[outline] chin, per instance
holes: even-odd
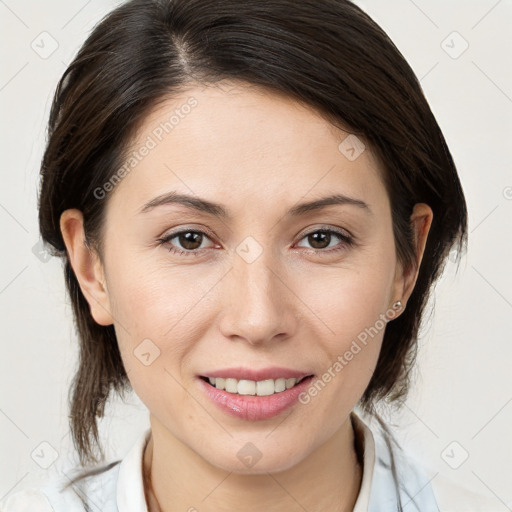
[[[300,454],[292,447],[288,449],[276,450],[275,447],[259,448],[249,441],[240,443],[240,448],[234,451],[232,445],[220,454],[212,454],[211,458],[205,458],[213,465],[225,471],[242,475],[264,475],[268,473],[276,473],[287,470],[299,463],[301,459]],[[289,456],[291,451],[294,456]]]

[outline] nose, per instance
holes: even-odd
[[[232,269],[225,278],[224,288],[225,297],[220,325],[222,334],[231,339],[242,339],[253,345],[260,345],[286,339],[292,336],[296,330],[299,317],[295,308],[300,304],[290,287],[285,270],[262,255],[251,264],[236,256]]]

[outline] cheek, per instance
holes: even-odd
[[[138,260],[134,258],[126,262],[118,261],[112,276],[113,286],[108,288],[113,298],[113,311],[116,321],[126,326],[132,336],[156,337],[155,339],[172,339],[177,337],[186,324],[190,324],[190,315],[199,301],[206,295],[216,279],[211,270],[192,265],[186,266],[168,266],[159,261],[145,261],[145,257]]]
[[[328,418],[324,417],[322,412],[317,413],[323,418],[324,426],[329,425],[334,428],[343,419],[345,414],[355,406],[369,384],[376,367],[387,323],[384,314],[386,310],[383,306],[384,293],[377,287],[360,288],[345,282],[346,286],[341,293],[342,297],[329,303],[331,309],[325,319],[325,323],[329,325],[333,332],[328,336],[324,336],[320,341],[324,353],[322,369],[305,393],[301,398],[301,403],[313,406],[309,411],[328,411]]]
[[[183,380],[181,372],[187,368],[189,355],[197,342],[206,336],[206,331],[212,323],[208,321],[211,310],[206,307],[210,299],[209,292],[222,275],[222,272],[214,273],[211,268],[200,270],[199,266],[194,265],[175,267],[150,264],[142,259],[138,261],[134,259],[124,261],[118,259],[115,267],[110,273],[109,291],[119,347],[124,364],[135,391],[143,393],[145,388],[158,388],[165,380],[176,393],[181,392],[174,379]]]
[[[375,328],[380,332],[384,330],[385,326],[382,319],[391,306],[393,298],[395,262],[393,256],[383,252],[373,251],[373,254],[366,254],[363,263],[359,263],[332,273],[324,282],[323,291],[317,288],[317,293],[309,295],[309,300],[315,304],[320,316],[331,329],[336,348],[341,349],[352,340],[358,338],[364,338],[364,333],[371,330],[375,338]]]
[[[118,273],[116,283],[112,290],[115,297],[114,309],[116,335],[124,366],[133,389],[150,411],[160,411],[169,406],[168,396],[172,396],[172,410],[181,410],[190,398],[181,384],[183,364],[193,344],[190,340],[199,335],[190,319],[191,305],[200,299],[189,291],[181,289],[186,283],[176,276],[172,278],[149,272],[140,275],[132,264],[130,273]]]
[[[377,363],[387,323],[387,316],[393,300],[393,291],[395,262],[394,255],[373,250],[373,254],[367,253],[366,264],[337,271],[333,278],[325,282],[324,292],[308,297],[315,305],[314,310],[319,311],[319,316],[329,328],[329,335],[323,336],[322,341],[327,357],[324,367],[325,372],[318,376],[320,380],[316,388],[321,389],[331,381],[335,384],[330,386],[331,400],[337,404],[338,410],[343,410],[345,405],[351,407],[359,398],[367,387]]]

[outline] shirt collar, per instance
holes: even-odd
[[[375,461],[375,444],[373,435],[371,430],[356,412],[352,410],[351,415],[352,423],[356,436],[358,436],[363,446],[363,472],[360,491],[354,507],[353,512],[369,512],[369,501],[372,483]]]
[[[116,497],[118,510],[124,512],[148,512],[144,489],[143,478],[143,456],[145,447],[149,440],[151,433],[151,428],[147,428],[137,440],[120,464]]]

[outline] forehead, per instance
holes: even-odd
[[[299,103],[288,97],[252,85],[227,83],[218,85],[191,87],[172,97],[162,99],[145,118],[128,148],[124,176],[116,187],[115,194],[123,197],[123,201],[140,206],[155,196],[171,190],[225,200],[232,203],[242,201],[245,208],[252,204],[261,208],[262,202],[297,201],[302,197],[307,199],[330,192],[338,192],[354,196],[364,196],[367,202],[381,201],[384,189],[378,164],[368,147],[348,131],[335,127],[312,108]]]

